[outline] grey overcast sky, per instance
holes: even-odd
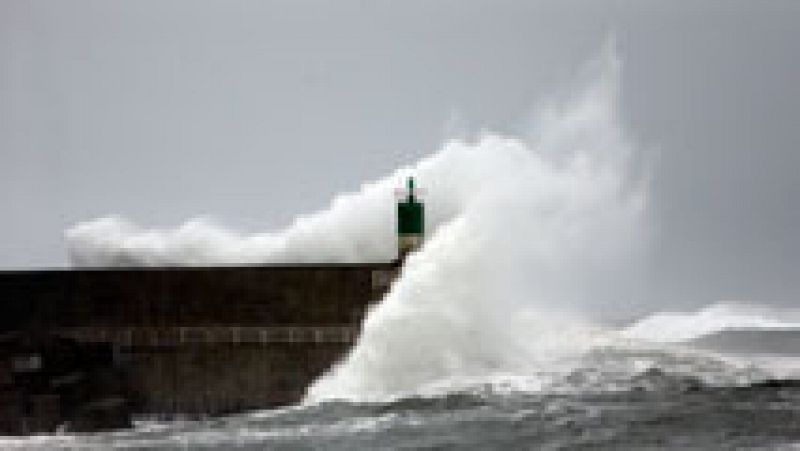
[[[792,304],[800,293],[800,50],[800,1],[565,1],[443,0],[209,1],[201,0],[85,1],[0,0],[0,268],[66,265],[62,230],[77,222],[116,212],[146,225],[172,226],[197,215],[210,215],[239,230],[265,230],[285,225],[297,214],[323,208],[332,196],[435,150],[454,111],[471,130],[517,131],[533,105],[599,51],[608,35],[614,35],[622,64],[622,112],[626,127],[637,142],[661,152],[653,173],[651,211],[658,224],[650,258],[646,297],[677,305],[736,299]]]

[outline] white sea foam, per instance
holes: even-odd
[[[734,329],[758,329],[762,330],[781,329],[800,329],[800,309],[780,309],[738,302],[719,302],[694,312],[661,312],[650,315],[625,328],[622,333],[625,337],[656,342],[671,343],[687,342],[714,333]]]

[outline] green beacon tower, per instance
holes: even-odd
[[[414,178],[410,176],[407,181],[407,189],[405,193],[405,198],[400,201],[397,206],[398,254],[398,258],[402,262],[409,253],[419,248],[422,244],[424,231],[424,207],[423,203],[419,202],[416,196]]]

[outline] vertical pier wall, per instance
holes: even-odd
[[[16,415],[32,415],[27,398],[47,395],[57,405],[61,396],[46,383],[34,393],[21,382],[32,373],[15,371],[12,362],[20,359],[18,341],[32,341],[25,337],[49,337],[35,342],[48,343],[53,339],[66,340],[77,345],[112,350],[114,360],[108,364],[125,373],[127,382],[124,395],[134,414],[202,416],[299,402],[307,386],[346,353],[357,337],[361,320],[370,304],[381,299],[398,271],[395,263],[378,264],[352,264],[184,268],[153,268],[0,272],[0,340],[7,342],[2,360],[8,369],[4,384],[0,383],[0,397],[7,405],[0,412],[23,412]],[[42,361],[38,370],[56,379],[70,376],[51,369],[50,361]],[[27,345],[24,357],[47,354],[47,350]],[[108,394],[85,392],[85,402],[98,402]],[[80,372],[81,362],[71,366],[67,372]],[[14,418],[0,418],[4,423],[14,424]]]

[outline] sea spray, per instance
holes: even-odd
[[[630,183],[628,166],[633,149],[618,123],[617,106],[618,63],[613,52],[605,54],[600,75],[565,104],[550,104],[540,116],[548,118],[537,139],[529,142],[486,134],[474,144],[448,143],[437,157],[461,162],[451,176],[472,175],[475,188],[454,219],[438,228],[419,252],[411,256],[388,296],[366,317],[360,340],[349,356],[309,390],[307,400],[344,399],[359,401],[378,401],[416,394],[436,386],[452,391],[464,383],[516,374],[541,374],[542,368],[552,368],[588,350],[597,336],[580,313],[613,306],[597,305],[608,300],[603,293],[610,284],[625,284],[631,274],[625,271],[641,250],[644,194],[640,184]],[[474,164],[465,170],[463,160]]]
[[[368,314],[360,339],[350,355],[309,390],[309,401],[337,398],[371,400],[406,395],[446,381],[463,381],[510,374],[525,374],[536,368],[553,367],[560,358],[584,351],[594,338],[587,312],[626,308],[612,293],[630,283],[642,245],[645,189],[628,169],[634,149],[620,125],[618,110],[619,60],[610,47],[591,66],[596,73],[587,84],[571,90],[577,94],[545,104],[538,111],[539,125],[524,139],[484,132],[471,142],[451,139],[432,155],[379,180],[364,184],[358,192],[339,195],[326,210],[300,217],[285,230],[243,236],[202,220],[191,221],[175,229],[144,229],[115,216],[74,226],[66,233],[74,264],[81,266],[193,265],[277,262],[355,262],[391,260],[395,254],[393,189],[412,173],[427,190],[426,202],[428,239],[420,251],[411,255],[388,296]]]

